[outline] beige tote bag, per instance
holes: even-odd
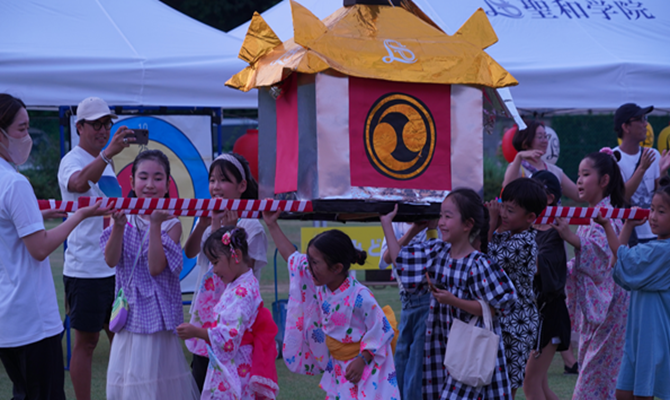
[[[458,319],[454,318],[447,342],[444,365],[451,376],[458,381],[470,386],[479,387],[490,384],[495,369],[500,337],[494,333],[490,309],[487,303],[479,299],[478,300],[482,307],[484,324],[485,328],[474,326],[479,317],[473,316],[467,324]]]

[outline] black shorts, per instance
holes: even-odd
[[[63,276],[64,284],[66,313],[70,316],[70,326],[76,330],[87,332],[98,332],[102,330],[105,324],[109,323],[110,316],[115,294],[115,276],[104,278],[76,278]]]
[[[564,296],[558,296],[548,302],[540,306],[540,329],[538,330],[539,340],[539,351],[545,347],[550,343],[557,344],[557,352],[563,351],[568,349],[570,345],[571,333],[571,323]],[[560,342],[555,343],[556,339]]]

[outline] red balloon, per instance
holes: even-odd
[[[248,161],[249,165],[250,171],[255,180],[258,181],[258,129],[247,129],[246,133],[237,139],[233,147],[233,152],[241,155]]]
[[[504,157],[510,164],[514,159],[517,153],[517,151],[512,144],[513,138],[518,129],[517,125],[512,126],[512,127],[505,131],[502,141],[502,152]]]

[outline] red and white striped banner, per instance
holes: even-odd
[[[259,218],[262,211],[274,211],[278,210],[294,212],[313,212],[312,201],[275,200],[211,199],[137,198],[109,198],[79,197],[78,202],[53,200],[38,200],[40,209],[55,209],[67,212],[74,212],[80,207],[86,207],[98,201],[102,202],[101,207],[106,207],[110,204],[113,209],[123,210],[126,214],[150,214],[154,210],[166,210],[177,216],[209,216],[212,211],[233,210],[238,212],[241,218]],[[539,224],[545,224],[552,223],[556,217],[569,219],[569,223],[575,225],[589,224],[592,219],[602,210],[606,218],[640,220],[649,216],[649,209],[596,208],[576,207],[547,207],[535,222]]]
[[[624,219],[631,219],[640,220],[649,216],[649,209],[600,208],[572,207],[547,207],[535,222],[539,224],[545,224],[552,223],[556,217],[567,218],[570,224],[576,225],[589,224],[591,219],[596,217],[602,210],[605,218]]]
[[[62,211],[73,212],[79,208],[91,205],[98,201],[102,201],[101,208],[110,206],[114,209],[122,210],[127,214],[150,214],[155,210],[166,210],[177,216],[208,216],[214,211],[232,210],[238,212],[241,218],[259,218],[262,211],[270,211],[309,212],[313,211],[311,201],[275,200],[212,199],[136,198],[110,198],[80,197],[77,202],[71,201],[43,200],[38,201],[40,209],[57,209]]]

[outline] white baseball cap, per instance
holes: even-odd
[[[106,102],[100,98],[96,97],[89,97],[80,102],[77,108],[77,122],[85,120],[89,121],[93,121],[105,116],[110,116],[113,118],[118,118],[118,116],[112,112]]]

